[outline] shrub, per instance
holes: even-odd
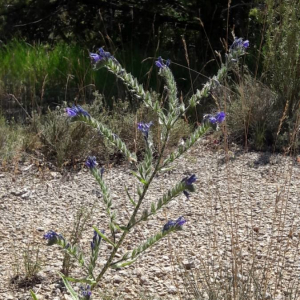
[[[3,163],[11,161],[18,156],[19,156],[22,150],[23,141],[25,133],[23,128],[12,120],[9,123],[0,113],[0,155],[2,162]]]
[[[271,146],[275,143],[277,130],[280,122],[281,112],[278,108],[277,103],[278,98],[276,94],[270,90],[267,86],[248,75],[235,84],[231,93],[231,98],[228,107],[228,112],[230,116],[227,122],[231,139],[237,141],[241,141],[246,145],[258,150],[265,150],[272,147]]]

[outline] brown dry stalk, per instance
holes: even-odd
[[[286,118],[288,108],[289,104],[289,100],[287,100],[286,103],[284,111],[282,116],[280,120],[280,122],[276,136],[276,138],[277,138],[281,130],[281,129],[283,122]]]

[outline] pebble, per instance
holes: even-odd
[[[113,282],[118,284],[124,281],[124,280],[121,276],[117,275],[116,274],[113,278]]]

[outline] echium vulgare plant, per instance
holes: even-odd
[[[150,136],[152,126],[156,125],[152,122],[147,123],[141,122],[136,125],[143,136],[145,141],[145,155],[142,161],[138,162],[135,154],[130,152],[122,140],[103,124],[94,118],[80,106],[75,106],[66,109],[67,114],[71,121],[79,121],[85,123],[93,128],[119,150],[123,153],[130,163],[135,165],[135,172],[131,172],[139,182],[137,190],[137,197],[132,197],[126,188],[127,195],[132,207],[131,214],[126,223],[122,224],[117,220],[116,215],[112,210],[112,199],[110,191],[105,181],[104,169],[99,169],[95,157],[88,157],[86,164],[87,168],[98,183],[102,192],[102,198],[109,221],[108,233],[93,226],[94,234],[91,241],[89,258],[76,246],[71,244],[60,234],[50,230],[44,237],[48,242],[49,246],[56,244],[63,248],[70,256],[74,257],[82,268],[84,276],[80,278],[70,278],[60,274],[73,299],[79,300],[91,299],[93,291],[100,282],[109,268],[121,268],[132,264],[147,250],[166,236],[182,229],[186,221],[182,215],[173,220],[168,220],[160,231],[143,242],[137,248],[125,253],[117,259],[116,254],[130,232],[135,227],[151,218],[160,210],[179,195],[184,194],[188,200],[195,189],[193,185],[197,178],[195,174],[184,178],[167,191],[156,201],[152,202],[148,209],[141,211],[141,206],[152,182],[157,174],[167,169],[170,165],[190,148],[206,133],[212,128],[218,127],[225,119],[225,112],[220,112],[214,115],[206,115],[203,122],[191,135],[189,139],[176,150],[167,156],[164,155],[166,145],[171,131],[175,123],[181,118],[188,108],[197,104],[201,98],[206,97],[215,86],[215,82],[221,82],[230,68],[237,62],[239,57],[244,54],[250,42],[236,39],[230,49],[225,63],[216,75],[190,98],[187,106],[178,99],[177,87],[170,66],[170,61],[159,58],[155,63],[159,70],[159,73],[165,81],[168,95],[168,105],[162,107],[157,99],[149,91],[145,91],[142,85],[138,83],[137,79],[123,69],[119,62],[109,53],[100,48],[98,53],[91,53],[90,57],[93,65],[96,70],[103,66],[124,82],[133,95],[143,101],[146,105],[157,113],[158,119],[163,129],[161,137],[161,147],[156,160],[153,156],[153,147]],[[96,275],[95,271],[102,242],[109,243],[112,247],[105,263]],[[77,294],[69,282],[78,282],[83,284]],[[121,232],[117,239],[116,231]]]

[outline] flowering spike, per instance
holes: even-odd
[[[106,51],[102,48],[102,47],[98,49],[99,54],[95,53],[89,53],[89,55],[91,59],[92,64],[96,65],[97,63],[102,61],[106,61],[106,62],[111,59],[113,61],[118,64],[120,64],[119,63],[111,53]]]
[[[91,293],[92,295],[91,289],[89,285],[85,286],[87,287],[80,286],[80,291],[82,298],[80,299],[87,300],[91,299]]]
[[[78,106],[73,105],[72,108],[67,107],[66,110],[67,113],[69,117],[73,117],[80,116],[80,115],[90,117],[89,113],[82,108],[81,106],[77,105]]]
[[[223,112],[220,112],[214,115],[208,114],[209,115],[204,115],[204,120],[208,120],[211,124],[218,124],[216,123],[220,124],[225,120],[226,114],[226,113],[222,111]]]
[[[227,63],[233,62],[237,62],[239,57],[245,54],[245,52],[249,46],[250,45],[249,40],[242,41],[244,40],[241,38],[235,38],[234,42],[232,44],[229,49],[229,53],[227,56]]]
[[[159,69],[163,69],[169,67],[170,63],[171,63],[169,59],[165,61],[167,62],[165,63],[164,63],[162,58],[163,57],[159,56],[157,62],[156,60],[155,64]]]
[[[93,252],[97,246],[98,248],[102,239],[102,237],[98,234],[96,230],[94,230],[94,234],[91,244],[91,248]],[[104,230],[100,230],[102,231],[100,232],[104,234]]]
[[[53,245],[57,243],[57,241],[62,240],[64,240],[63,236],[61,234],[57,234],[55,231],[51,230],[47,232],[43,237],[44,239],[48,240],[48,244],[49,246]]]
[[[162,231],[163,233],[171,229],[172,228],[176,230],[181,230],[183,225],[187,222],[186,221],[182,216],[177,219],[178,220],[172,221],[174,220],[169,220],[164,226]]]
[[[94,169],[97,164],[96,159],[96,157],[94,156],[89,156],[86,162],[86,166],[90,169]]]
[[[153,123],[152,121],[148,123],[144,123],[142,122],[138,123],[138,130],[140,130],[144,136],[147,141],[148,139],[150,127],[154,124]]]
[[[194,191],[194,187],[193,184],[197,179],[196,175],[194,173],[193,175],[189,177],[185,177],[182,181],[186,185],[186,189],[187,189],[192,192]],[[185,190],[183,192],[184,194],[187,198],[188,199],[190,198],[190,194]]]

